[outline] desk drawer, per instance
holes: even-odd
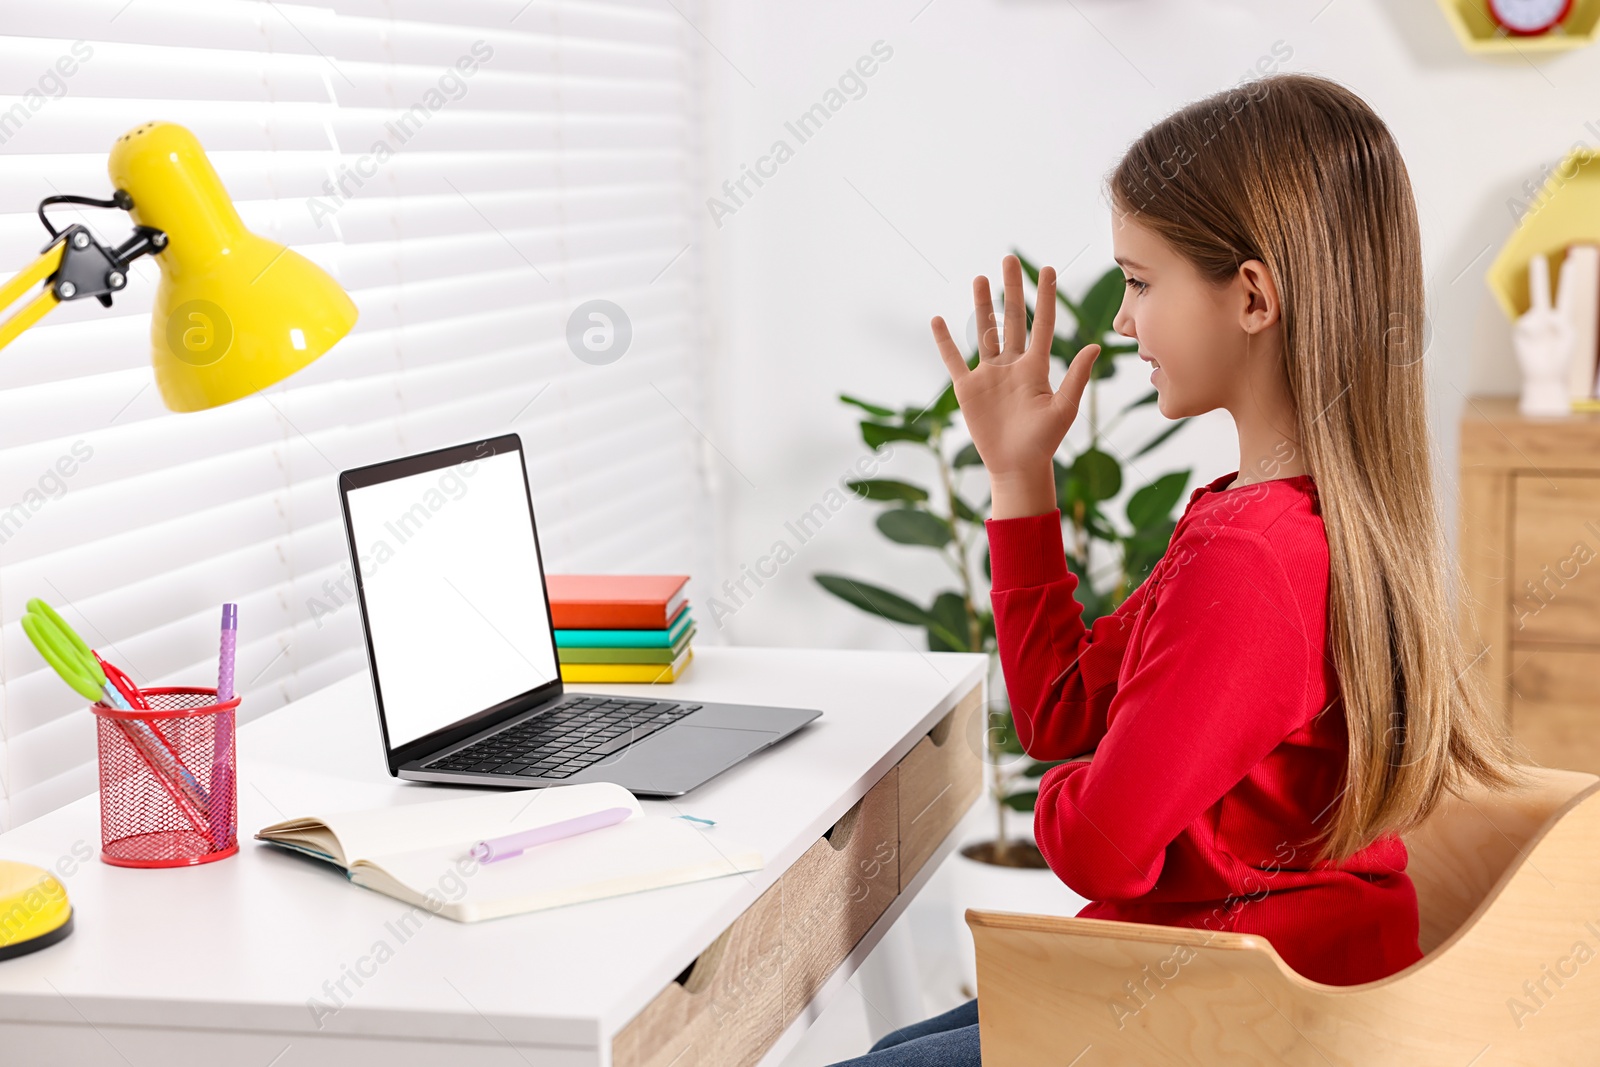
[[[898,894],[898,766],[891,769],[782,875],[785,1020],[798,1016],[826,980]]]
[[[1512,642],[1600,643],[1600,566],[1595,562],[1600,551],[1600,477],[1555,475],[1548,477],[1529,473],[1515,476],[1510,579],[1505,588],[1511,599],[1508,633]]]
[[[898,764],[899,884],[902,891],[980,794],[983,778],[982,750],[984,727],[982,701],[983,686],[979,684],[961,699]]]
[[[710,945],[683,974],[673,981],[618,1033],[613,1042],[614,1067],[738,1067],[755,1063],[777,1041],[787,1020],[783,1013],[782,880],[773,884]]]
[[[1511,724],[1514,737],[1527,748],[1534,761],[1543,766],[1600,773],[1600,703],[1595,696],[1595,679],[1600,676],[1600,648],[1513,648],[1511,659]]]

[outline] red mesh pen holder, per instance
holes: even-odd
[[[240,697],[218,704],[214,687],[158,687],[139,691],[151,708],[123,711],[97,702],[90,707],[97,719],[103,862],[128,867],[167,867],[197,865],[238,853],[235,734],[235,714]]]

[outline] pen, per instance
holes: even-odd
[[[531,829],[479,842],[472,847],[470,855],[486,863],[517,857],[526,849],[539,844],[575,835],[624,821],[631,813],[631,809],[619,806],[605,809]]]
[[[230,751],[231,731],[231,713],[218,713],[215,717],[215,729],[213,743],[213,761],[210,781],[208,821],[213,829],[215,847],[225,849],[236,831],[226,811],[226,798],[232,788]],[[237,603],[227,602],[222,607],[217,690],[217,703],[221,704],[233,699],[234,673],[237,633]]]

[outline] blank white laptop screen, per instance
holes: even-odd
[[[514,450],[419,474],[348,490],[347,503],[366,607],[366,616],[390,746],[397,747],[554,680],[558,673],[520,453]]]

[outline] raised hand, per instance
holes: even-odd
[[[1002,262],[1005,308],[1004,338],[998,338],[988,279],[981,275],[974,279],[973,290],[979,333],[979,365],[969,369],[942,316],[932,318],[933,333],[976,448],[990,475],[992,495],[991,515],[997,519],[1045,513],[1057,506],[1051,459],[1075,420],[1100,344],[1089,344],[1075,355],[1059,388],[1049,388],[1049,364],[1057,300],[1055,272],[1050,266],[1041,269],[1032,335],[1028,338],[1020,259],[1010,254]]]

